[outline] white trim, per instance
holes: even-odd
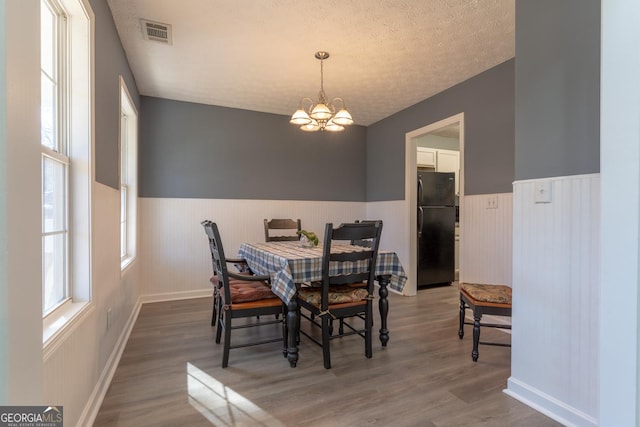
[[[43,351],[47,354],[51,354],[87,314],[93,310],[93,306],[90,302],[92,293],[92,210],[93,204],[91,190],[93,180],[94,138],[94,26],[95,22],[92,10],[87,0],[55,0],[56,4],[64,8],[67,16],[67,27],[68,61],[67,72],[68,84],[67,115],[68,129],[66,145],[67,169],[67,197],[71,198],[67,206],[67,240],[68,250],[67,269],[70,303],[47,314],[43,319]],[[44,155],[52,155],[46,149]]]
[[[51,107],[52,147],[40,144],[41,154],[42,239],[42,302],[43,318],[59,310],[66,311],[63,307],[65,300],[73,297],[73,285],[74,276],[70,269],[73,264],[73,216],[76,211],[73,202],[74,196],[71,181],[75,177],[70,169],[71,161],[71,140],[75,140],[77,136],[73,131],[75,121],[72,116],[73,87],[72,82],[74,67],[71,44],[74,40],[72,35],[73,26],[69,21],[70,16],[65,10],[62,0],[40,0],[40,8],[48,10],[53,26],[47,33],[53,40],[53,48],[51,55],[53,69],[51,74],[47,73],[47,65],[40,63],[41,76],[51,84],[54,94],[51,105],[47,102],[45,107]],[[49,233],[45,232],[47,225],[45,210],[46,183],[49,179],[53,180],[53,207],[55,220],[50,222],[57,223]],[[54,240],[63,247],[51,259],[50,272],[46,267],[48,249],[53,252],[56,243],[46,244],[48,236],[59,236],[61,240]],[[50,322],[47,329],[56,324],[63,328],[64,323]],[[49,296],[54,298],[60,293],[62,298],[51,302]],[[43,21],[39,20],[40,31],[44,33]],[[53,315],[59,320],[63,320],[65,316]],[[45,104],[43,99],[40,104]]]
[[[90,302],[80,302],[74,303],[72,302],[61,307],[46,317],[43,323],[43,361],[47,361],[50,356],[70,337],[81,323],[85,321],[88,317],[95,309],[95,305]]]
[[[459,197],[460,211],[460,228],[459,253],[463,254],[464,242],[464,231],[462,227],[464,211],[463,207],[464,193],[464,112],[457,114],[412,131],[405,134],[405,218],[407,218],[408,248],[409,259],[405,269],[408,279],[404,295],[415,295],[417,291],[417,237],[415,227],[417,220],[416,206],[417,202],[417,144],[415,140],[418,137],[443,127],[456,123],[460,124],[459,146],[460,150],[460,193]],[[460,257],[460,280],[462,280],[464,271],[463,257]]]
[[[548,395],[541,391],[515,379],[511,376],[508,380],[508,388],[503,390],[504,393],[543,414],[566,426],[597,426],[598,423],[596,419]]]
[[[187,291],[181,291],[164,293],[150,294],[143,295],[140,297],[143,303],[161,302],[179,300],[200,298],[212,296],[212,288],[208,288],[204,289],[195,290]]]
[[[125,270],[137,257],[139,245],[138,190],[138,152],[139,140],[138,136],[139,122],[139,113],[133,101],[123,76],[119,75],[119,99],[121,116],[119,122],[119,153],[118,166],[120,186],[120,193],[126,187],[125,216],[125,256],[121,260],[121,271]],[[123,120],[124,116],[129,116],[125,130],[127,135],[123,136]],[[123,165],[123,157],[127,163]],[[126,142],[123,147],[123,137]],[[122,252],[122,240],[120,244]]]
[[[640,96],[640,52],[637,45],[640,40],[640,2],[636,0],[610,0],[601,2],[600,101],[600,170],[602,181],[600,230],[601,238],[601,288],[599,297],[600,323],[599,338],[599,421],[602,426],[640,426],[640,273],[639,269],[640,249]]]
[[[124,274],[127,269],[132,265],[136,258],[134,257],[128,256],[130,257],[123,258],[121,261],[121,273]]]
[[[596,178],[600,177],[600,173],[592,173],[590,174],[584,174],[563,176],[559,176],[540,178],[534,178],[530,179],[518,180],[513,181],[513,184],[526,183],[531,183],[545,181],[555,181],[571,179],[587,179]]]

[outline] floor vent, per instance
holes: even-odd
[[[160,42],[166,44],[172,44],[171,29],[171,25],[162,23],[141,19],[144,38],[148,40]]]

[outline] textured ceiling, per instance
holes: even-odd
[[[318,50],[328,51],[331,57],[324,62],[324,87],[328,98],[339,97],[344,99],[357,124],[368,125],[393,114],[513,57],[515,42],[515,0],[326,0],[321,2],[304,0],[108,0],[121,39],[141,94],[150,96],[288,115],[296,109],[302,96],[316,98],[320,85],[320,63],[313,55]],[[172,25],[172,44],[168,45],[144,39],[140,18]]]

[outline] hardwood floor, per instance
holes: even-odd
[[[388,347],[382,349],[376,331],[373,359],[364,358],[364,341],[355,335],[331,342],[332,369],[324,370],[321,348],[303,337],[300,347],[300,359],[296,368],[290,368],[278,343],[232,350],[228,369],[221,369],[221,346],[214,343],[215,328],[210,327],[211,298],[149,304],[143,306],[105,399],[94,423],[96,427],[130,426],[358,426],[374,424],[384,426],[559,426],[559,424],[503,393],[510,370],[510,347],[480,346],[479,360],[475,364],[471,359],[471,326],[466,326],[464,340],[458,340],[458,298],[457,285],[420,290],[416,298],[391,295],[389,320],[390,340]],[[238,342],[249,333],[279,335],[280,329],[270,327],[233,330],[232,341]],[[499,330],[483,328],[482,339],[508,342],[509,335]],[[379,329],[378,315],[373,330]]]

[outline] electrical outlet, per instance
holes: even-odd
[[[547,180],[543,181],[539,181],[535,183],[535,203],[551,203],[552,199],[551,182],[552,181]]]
[[[112,310],[113,309],[109,308],[107,310],[107,330],[109,330],[111,326],[112,320]]]
[[[488,195],[486,201],[486,209],[497,209],[498,207],[498,200],[496,195]]]

